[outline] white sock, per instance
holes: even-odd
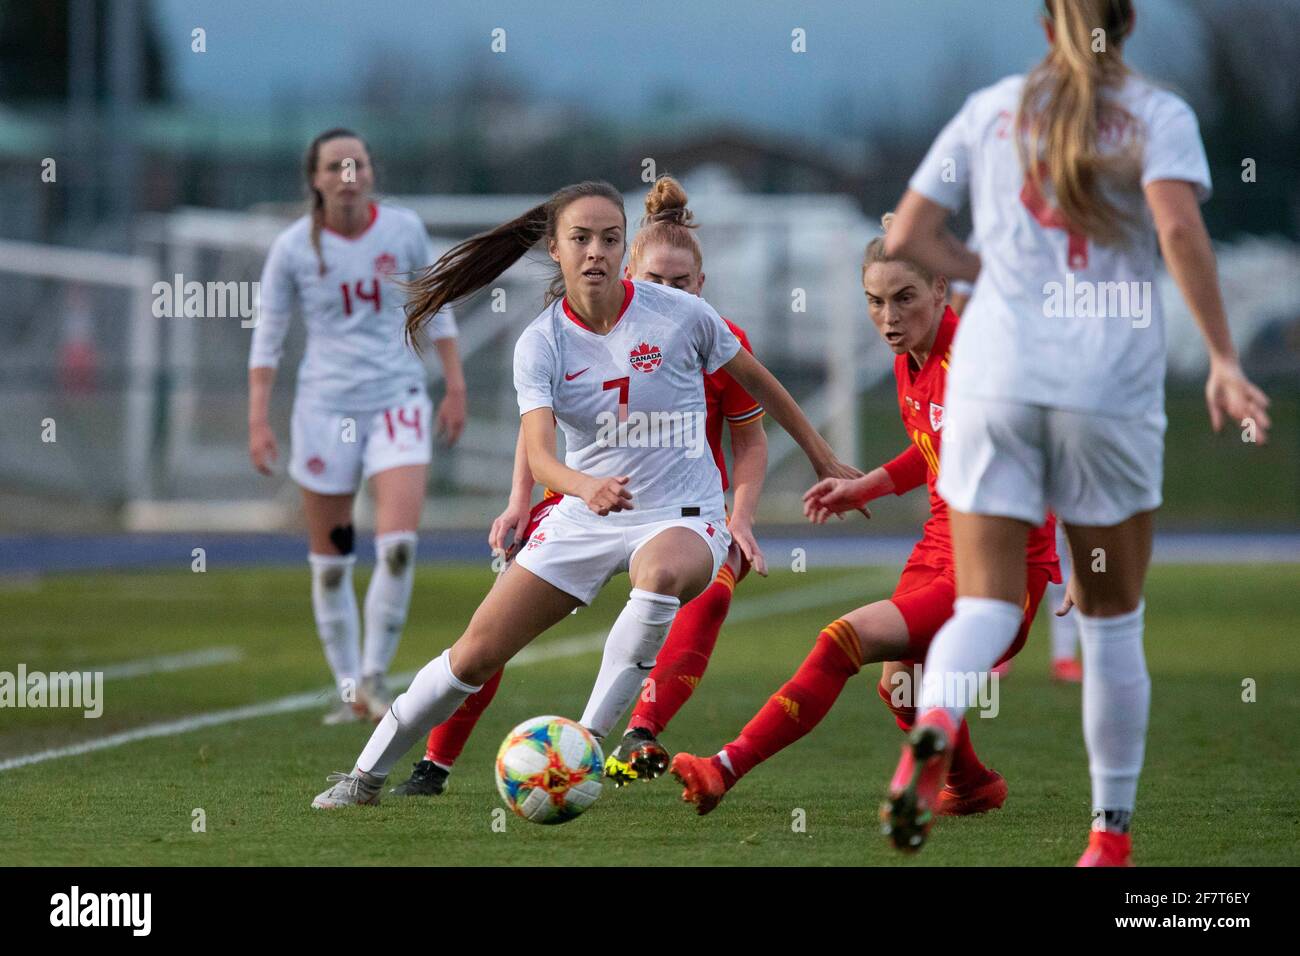
[[[418,535],[413,531],[399,531],[376,536],[376,566],[368,587],[364,607],[364,638],[362,668],[362,676],[385,675],[395,654],[407,618],[413,586],[415,549]]]
[[[628,602],[611,629],[605,644],[602,662],[594,687],[580,722],[597,737],[603,739],[614,726],[638,693],[646,676],[653,667],[680,604],[679,598],[634,588],[630,593]]]
[[[346,556],[309,554],[312,577],[312,605],[319,638],[342,699],[354,701],[359,669],[359,627],[357,603],[352,581],[352,570],[355,563],[355,554]]]
[[[1019,605],[1001,600],[979,597],[958,597],[955,602],[953,615],[940,629],[933,640],[924,663],[918,718],[927,711],[938,708],[947,709],[955,727],[959,725],[966,709],[976,702],[977,680],[987,680],[987,673],[1013,642],[1022,622],[1023,610]]]
[[[1078,609],[1073,609],[1063,617],[1056,616],[1055,612],[1065,599],[1066,584],[1048,583],[1046,590],[1046,600],[1049,611],[1051,655],[1053,661],[1074,659],[1076,655],[1078,635]]]
[[[372,735],[357,761],[356,769],[384,778],[406,751],[434,727],[450,717],[469,695],[481,689],[459,680],[451,671],[449,649],[420,669],[407,690],[396,698]]]
[[[1136,610],[1116,617],[1100,618],[1079,615],[1079,628],[1083,653],[1083,725],[1089,760],[1094,810],[1133,812],[1138,778],[1142,766],[1150,704],[1151,685],[1145,661],[1143,646],[1144,601]]]

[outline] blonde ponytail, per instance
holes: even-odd
[[[1102,127],[1125,128],[1134,120],[1121,106],[1107,100],[1106,93],[1119,90],[1130,72],[1119,52],[1133,21],[1132,0],[1045,0],[1046,13],[1056,35],[1050,52],[1026,79],[1020,107],[1017,146],[1027,180],[1040,195],[1046,196],[1049,182],[1055,205],[1071,229],[1105,245],[1125,245],[1137,220],[1136,204],[1115,202],[1114,194],[1138,189],[1140,142],[1130,136],[1121,148],[1101,152]]]

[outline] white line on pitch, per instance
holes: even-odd
[[[170,672],[241,661],[245,653],[238,647],[228,646],[208,648],[196,651],[150,657],[97,668],[85,667],[76,669],[102,673],[105,679],[114,678],[118,679],[135,677],[155,673]]]
[[[178,735],[200,729],[320,707],[333,697],[334,687],[326,687],[265,702],[162,722],[79,743],[0,760],[0,772],[65,757],[105,750],[144,740]],[[814,587],[784,589],[779,592],[737,601],[727,620],[733,623],[819,607],[841,601],[856,591],[865,599],[864,591],[880,577],[879,571],[865,569]],[[526,665],[595,652],[603,646],[607,630],[549,641],[526,648],[512,660],[511,665]],[[395,684],[408,683],[415,671],[391,676]]]

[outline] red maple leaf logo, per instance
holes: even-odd
[[[377,273],[384,276],[390,275],[397,270],[397,260],[391,253],[383,252],[374,260],[374,268]]]
[[[653,372],[662,362],[663,356],[658,346],[643,342],[630,351],[630,360],[633,367],[640,371],[647,373]]]

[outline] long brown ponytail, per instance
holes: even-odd
[[[1125,244],[1136,218],[1129,205],[1116,204],[1107,191],[1137,189],[1138,181],[1137,141],[1131,138],[1122,150],[1100,151],[1102,126],[1122,127],[1133,120],[1119,105],[1103,102],[1103,92],[1118,89],[1130,72],[1119,52],[1133,22],[1132,0],[1044,0],[1046,15],[1054,27],[1055,40],[1046,58],[1027,76],[1020,106],[1018,148],[1027,179],[1043,195],[1045,182],[1050,182],[1056,206],[1073,229],[1105,245]]]
[[[444,307],[470,296],[498,277],[540,241],[555,238],[559,216],[569,204],[584,197],[597,196],[608,199],[623,211],[623,197],[615,187],[604,181],[586,181],[561,188],[546,201],[508,222],[458,243],[446,252],[433,264],[418,272],[412,280],[401,284],[409,292],[405,308],[407,341],[419,348],[419,331]],[[563,277],[557,269],[547,290],[545,302],[549,304],[564,295]]]
[[[338,127],[323,131],[310,142],[304,158],[304,172],[307,190],[309,195],[309,214],[311,218],[310,237],[311,245],[317,257],[320,275],[324,275],[326,271],[320,240],[324,211],[323,195],[313,185],[321,146],[327,142],[342,138],[354,138],[361,142],[369,154],[369,147],[363,139],[350,129]]]

